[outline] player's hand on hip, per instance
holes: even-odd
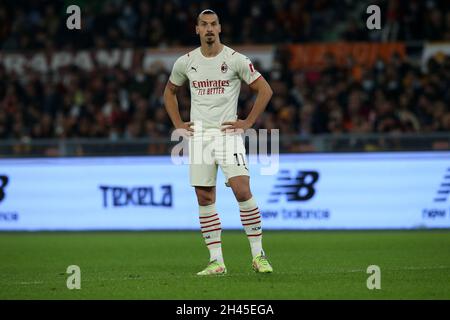
[[[248,121],[239,119],[235,121],[227,121],[222,123],[222,127],[223,126],[221,130],[226,132],[230,132],[243,133],[252,126],[251,125]]]
[[[194,127],[193,129],[194,123],[192,122],[183,122],[176,126],[176,130],[178,130],[182,131],[183,134],[187,136],[192,136],[194,131]]]

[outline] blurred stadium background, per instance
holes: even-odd
[[[162,105],[162,93],[174,59],[199,43],[194,31],[196,14],[203,8],[212,6],[221,16],[223,42],[248,54],[273,87],[275,94],[263,117],[257,123],[256,128],[278,128],[285,138],[282,152],[323,151],[420,150],[448,149],[450,124],[449,95],[449,67],[450,15],[446,1],[238,1],[208,2],[194,1],[20,1],[4,0],[0,8],[2,63],[0,67],[0,132],[2,156],[63,156],[105,154],[167,154],[166,144],[172,127]],[[67,30],[65,8],[71,4],[79,4],[82,9],[82,27],[80,31]],[[378,3],[382,9],[382,30],[368,30],[365,24],[369,15],[364,12],[368,5]],[[244,86],[239,102],[241,115],[247,114],[252,105],[250,92]],[[184,118],[188,119],[189,93],[186,87],[179,99]]]
[[[446,0],[340,0],[203,1],[81,0],[2,0],[0,4],[0,213],[0,281],[2,298],[231,298],[450,298],[450,250],[450,208],[449,204],[450,138],[450,14]],[[325,221],[340,208],[331,200],[318,194],[336,193],[351,205],[355,202],[355,214],[333,225],[338,229],[383,229],[442,228],[446,230],[329,232],[267,231],[265,239],[278,274],[251,284],[263,291],[270,285],[272,289],[267,295],[248,290],[249,273],[239,273],[238,267],[247,268],[247,245],[242,233],[224,230],[224,250],[241,254],[229,259],[232,272],[234,261],[236,276],[221,296],[222,281],[201,283],[190,275],[204,263],[205,250],[199,232],[188,233],[56,233],[52,234],[5,232],[11,230],[88,230],[169,229],[177,216],[174,229],[197,229],[195,199],[186,176],[159,160],[170,154],[172,126],[164,108],[162,96],[174,60],[199,44],[194,27],[197,14],[208,7],[220,14],[222,43],[248,55],[275,91],[266,111],[257,122],[254,129],[280,129],[281,169],[299,173],[293,180],[306,183],[304,169],[321,173],[314,205],[306,200],[291,204],[279,199],[279,205],[294,211],[271,225],[271,208],[263,217],[267,229],[334,229]],[[107,180],[110,187],[153,185],[152,194],[168,183],[176,214],[170,217],[161,201],[161,207],[123,205],[125,211],[102,215],[110,195],[98,185]],[[381,263],[393,287],[373,296],[365,287],[366,266]],[[84,262],[88,289],[76,294],[65,289],[65,266]],[[381,8],[382,30],[368,30],[366,8],[374,3]],[[67,7],[74,4],[81,7],[81,30],[66,29]],[[243,84],[238,107],[240,117],[245,117],[251,108],[253,96],[248,87]],[[182,118],[189,119],[190,98],[187,86],[178,95]],[[274,183],[266,191],[255,185],[255,193],[265,204]],[[237,214],[225,221],[225,228],[240,229]],[[145,210],[164,211],[165,221],[153,220]],[[232,194],[219,188],[219,200],[232,202]],[[178,270],[176,257],[189,261],[183,271]],[[108,279],[117,281],[114,293],[108,290]],[[384,213],[369,208],[373,203],[382,204]],[[406,211],[396,206],[399,201],[410,204]],[[81,191],[72,185],[87,189],[88,179],[94,189]],[[261,185],[256,169],[251,178]],[[60,196],[46,190],[68,191]],[[28,261],[39,261],[40,267],[28,265]],[[326,174],[335,178],[326,186]],[[359,214],[361,224],[350,221]],[[355,185],[342,191],[340,184]],[[117,260],[128,255],[129,263]],[[398,210],[400,218],[388,216]],[[358,178],[367,182],[361,189]],[[297,211],[309,206],[312,212]],[[58,201],[59,208],[47,205]],[[339,163],[331,169],[326,163]],[[184,185],[181,196],[177,185]],[[384,216],[381,222],[372,215]],[[152,285],[156,290],[144,291]],[[160,252],[167,245],[167,253]]]

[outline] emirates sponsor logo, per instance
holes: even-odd
[[[192,86],[197,89],[204,88],[216,88],[227,87],[231,84],[229,84],[229,80],[213,80],[205,79],[207,80],[195,81],[197,80],[192,81]]]

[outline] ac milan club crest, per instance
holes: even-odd
[[[226,73],[228,69],[228,67],[226,63],[224,61],[222,65],[221,64],[221,69],[222,73]]]

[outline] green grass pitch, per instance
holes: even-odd
[[[263,242],[267,254],[274,268],[274,274],[255,274],[251,269],[250,249],[243,231],[224,230],[222,236],[224,256],[228,271],[228,275],[216,277],[199,277],[194,274],[205,266],[209,256],[199,232],[114,232],[0,233],[0,299],[234,299],[450,299],[450,234],[448,230],[418,231],[265,231]],[[81,269],[81,290],[68,290],[66,286],[67,277],[66,270],[69,265],[78,265]],[[367,290],[366,279],[371,275],[366,273],[368,265],[378,265],[381,269],[381,290]]]

